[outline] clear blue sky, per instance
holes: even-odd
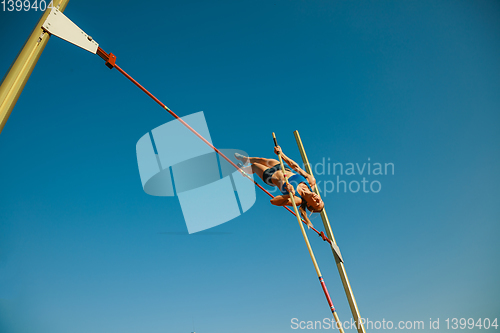
[[[117,55],[117,63],[181,116],[204,110],[215,147],[241,149],[258,156],[273,156],[272,131],[289,157],[300,160],[292,132],[299,129],[311,162],[364,163],[394,163],[394,175],[369,175],[366,180],[382,183],[379,193],[330,193],[323,197],[362,316],[374,320],[424,320],[427,329],[429,318],[476,318],[500,316],[499,222],[500,116],[500,2],[496,1],[120,1],[70,1],[65,13],[108,51]],[[292,332],[290,319],[319,320],[331,317],[296,221],[291,214],[270,204],[267,196],[259,191],[256,204],[243,216],[203,233],[188,235],[177,198],[152,197],[142,191],[134,145],[148,131],[173,119],[115,70],[109,70],[98,57],[54,37],[49,42],[0,137],[0,331],[9,333],[166,332]],[[37,12],[0,13],[1,48],[0,73],[6,72],[41,14]],[[310,232],[311,242],[341,320],[349,320],[350,312],[329,247]],[[341,181],[361,181],[363,175],[343,175]],[[319,182],[336,181],[336,175],[317,175]],[[312,222],[322,229],[319,217]]]

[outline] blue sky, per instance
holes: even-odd
[[[423,320],[427,331],[429,318],[476,318],[493,318],[499,314],[499,259],[500,69],[500,3],[493,1],[186,1],[179,2],[70,1],[64,13],[117,58],[117,63],[180,116],[204,111],[215,147],[241,149],[255,156],[273,156],[272,131],[276,133],[284,152],[300,161],[292,131],[299,130],[311,162],[366,163],[394,163],[394,175],[366,176],[368,180],[381,182],[380,193],[330,193],[323,197],[362,316],[371,320]],[[244,215],[204,233],[188,235],[177,198],[149,196],[142,190],[134,148],[141,135],[173,119],[115,70],[109,70],[98,57],[54,37],[49,42],[0,137],[0,329],[6,332],[197,332],[201,333],[248,332],[292,332],[290,319],[319,320],[331,317],[296,221],[283,209],[271,206],[266,195],[258,191],[256,204]],[[5,74],[41,14],[33,11],[17,13],[0,12],[0,30],[3,36],[0,71]],[[350,312],[330,249],[313,234],[308,235],[340,318],[349,321]],[[363,175],[340,175],[342,181],[361,181]],[[319,182],[336,181],[336,175],[317,175]],[[322,230],[319,217],[312,222]]]

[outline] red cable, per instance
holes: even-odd
[[[140,84],[116,64],[114,63],[111,64],[112,67],[108,66],[110,56],[115,57],[111,54],[107,54],[102,48],[98,47],[97,53],[102,59],[106,61],[106,65],[110,68],[115,68],[126,77],[133,83],[150,97],[161,106],[168,112],[176,119],[178,120],[192,132],[213,149],[217,153],[237,169],[244,176],[250,180],[258,187],[262,190],[272,198],[274,198],[274,196],[254,180],[248,175],[240,168],[202,136],[188,124],[184,121],[176,114],[151,93]],[[286,206],[282,206],[295,216],[296,215],[291,209]],[[313,227],[310,228],[317,233],[321,238],[321,233]],[[327,238],[323,237],[322,238],[331,244],[331,240]],[[301,221],[306,224],[304,220]]]
[[[111,68],[115,67],[120,72],[155,101],[167,111],[176,119],[178,120],[192,132],[238,170],[244,176],[253,182],[257,186],[272,198],[274,198],[274,196],[254,180],[240,168],[202,136],[164,104],[117,65],[114,63],[115,57],[111,54],[109,55],[99,47],[97,54],[106,61],[106,65]],[[332,313],[335,313],[335,309],[323,278],[320,275],[319,280]],[[331,244],[331,240],[325,237],[324,233],[319,231],[312,227],[310,228],[318,234],[318,235]],[[286,206],[282,206],[295,216],[297,215],[290,209]],[[110,56],[114,58],[111,63],[108,61]],[[302,223],[306,223],[303,219]]]

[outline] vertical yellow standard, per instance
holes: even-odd
[[[342,282],[352,313],[354,321],[356,322],[356,326],[358,333],[366,333],[352,289],[350,285],[344,265],[342,259],[337,254],[335,249],[336,245],[335,239],[328,218],[325,208],[321,211],[321,216],[327,236],[332,242],[332,251],[335,257],[336,263]],[[312,170],[310,165],[304,148],[298,131],[295,131],[294,133],[305,168],[306,172],[313,176]],[[317,186],[314,190],[319,197],[320,194]]]
[[[326,297],[332,313],[336,322],[337,328],[339,329],[340,333],[344,333],[340,320],[334,307],[331,299],[325,284],[320,270],[316,260],[311,246],[309,241],[304,227],[299,213],[295,202],[294,195],[290,194],[290,198],[293,206],[295,215],[299,224],[301,231],[307,247],[315,269]],[[286,176],[284,165],[281,155],[281,152],[278,155],[282,172],[283,172],[286,184],[289,185],[288,179]],[[275,146],[278,146],[276,137],[273,131],[273,137]]]
[[[47,9],[39,20],[25,44],[2,81],[0,88],[0,133],[1,133],[19,97],[33,70],[49,39],[50,35],[41,28],[51,10]],[[70,0],[53,0],[52,4],[55,7],[59,6],[59,9],[62,13]]]

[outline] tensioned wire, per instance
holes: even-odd
[[[157,103],[198,137],[209,146],[217,153],[233,166],[245,177],[250,180],[259,188],[272,198],[275,197],[268,191],[259,184],[243,170],[233,162],[226,156],[208,141],[175,113],[133,78],[120,67],[117,64],[109,62],[111,54],[106,53],[101,47],[98,47],[96,54],[106,61],[106,65],[111,68],[115,68],[151,98]],[[331,244],[332,242],[324,233],[319,231],[313,227],[309,227],[314,231],[324,240]],[[287,210],[294,215],[297,215],[290,208],[286,206],[282,206]],[[306,223],[302,218],[301,220],[305,225]]]

